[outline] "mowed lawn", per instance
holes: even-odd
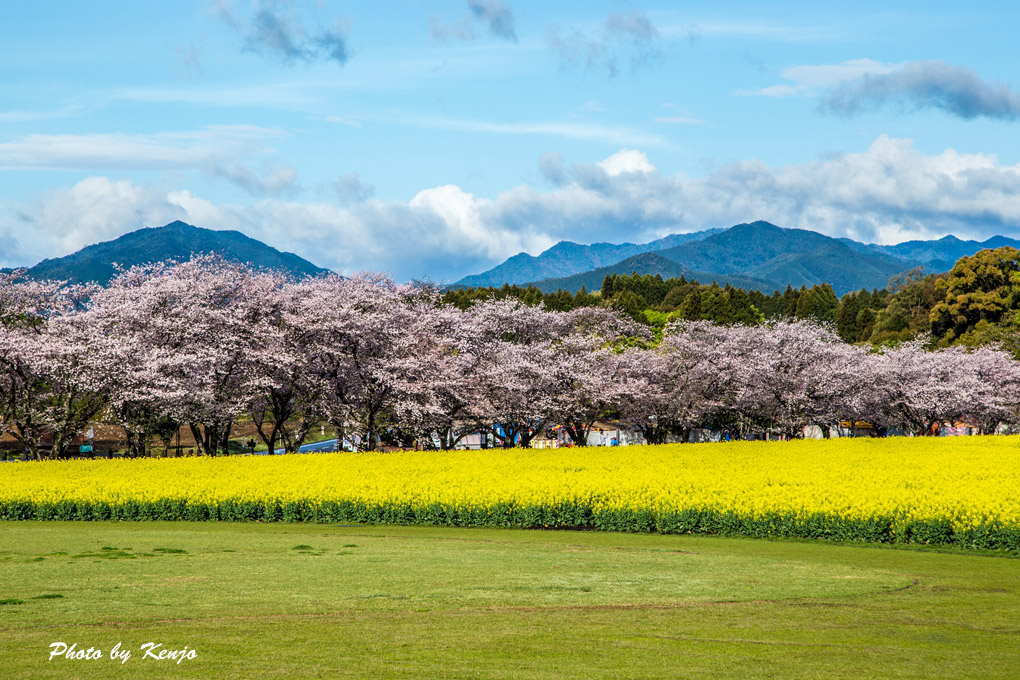
[[[908,678],[1016,678],[1020,656],[1020,561],[1009,557],[802,542],[583,532],[272,524],[24,522],[0,524],[0,602],[0,650],[0,676],[7,678],[269,677],[448,678]],[[152,641],[170,649],[193,648],[199,656],[179,663],[142,658],[141,644]],[[48,659],[52,642],[103,649],[103,659],[90,660]],[[124,665],[108,657],[117,642],[133,654]]]

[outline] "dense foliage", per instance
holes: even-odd
[[[329,454],[267,458],[252,457],[50,462],[0,467],[0,519],[91,519],[358,522],[470,526],[581,527],[603,530],[825,538],[847,541],[937,544],[1016,550],[1020,547],[1020,501],[1016,493],[1020,472],[1016,437],[944,440],[866,439],[792,442],[782,445],[759,442],[576,451],[451,452],[442,456],[411,452],[398,456],[379,454]]]
[[[931,311],[932,332],[945,344],[960,342],[970,345],[1010,338],[1020,326],[1020,250],[1006,247],[995,250],[983,250],[970,257],[961,258],[944,279],[939,282],[940,300]]]

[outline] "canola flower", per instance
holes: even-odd
[[[271,521],[351,521],[465,525],[585,527],[598,529],[831,538],[840,540],[956,544],[975,547],[1020,549],[1020,437],[905,438],[677,445],[611,448],[333,454],[250,457],[47,461],[0,466],[0,519],[205,519]]]

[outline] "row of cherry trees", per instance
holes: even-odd
[[[876,422],[921,435],[943,420],[962,419],[990,430],[1001,422],[1014,422],[1020,400],[1020,368],[1006,353],[992,348],[927,351],[917,342],[879,353],[841,342],[831,330],[805,322],[725,327],[694,321],[668,327],[660,343],[629,319],[597,306],[556,313],[510,299],[482,301],[463,311],[440,302],[437,290],[395,283],[379,275],[327,276],[298,282],[205,255],[184,263],[165,263],[128,269],[105,288],[33,282],[5,276],[0,282],[0,428],[17,438],[34,457],[41,457],[44,435],[58,453],[95,418],[113,419],[125,429],[131,454],[144,455],[155,438],[167,441],[185,423],[204,454],[226,453],[232,426],[243,414],[250,416],[268,449],[297,450],[315,422],[326,421],[345,439],[371,450],[382,436],[400,445],[454,447],[466,434],[488,429],[503,446],[523,445],[552,425],[562,425],[575,443],[582,446],[597,419],[613,417],[642,432],[652,443],[708,426],[738,433],[767,430],[792,435],[809,423],[828,427],[845,420]]]

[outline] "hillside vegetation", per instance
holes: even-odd
[[[444,294],[445,300],[463,308],[476,299],[516,297],[528,304],[543,304],[551,309],[567,310],[588,306],[602,306],[621,310],[640,322],[659,327],[672,320],[706,320],[721,324],[750,323],[788,318],[813,320],[832,324],[845,342],[883,344],[903,342],[930,333],[933,344],[973,346],[1001,342],[1014,352],[1020,352],[1016,337],[1020,324],[1020,249],[1005,247],[961,258],[946,274],[926,274],[921,267],[891,277],[881,289],[862,289],[839,296],[829,283],[764,293],[760,289],[706,283],[686,278],[634,273],[605,275],[597,288],[581,288],[575,295],[564,289],[550,291],[536,285],[450,290]]]
[[[672,235],[643,245],[598,243],[589,246],[563,241],[535,257],[522,252],[489,271],[464,278],[452,287],[500,287],[504,285],[533,285],[544,292],[595,290],[606,275],[637,273],[689,279],[769,292],[789,286],[796,288],[829,284],[839,296],[859,289],[876,290],[883,288],[890,277],[922,266],[926,273],[946,273],[960,257],[975,255],[979,250],[1020,246],[1020,242],[999,235],[982,242],[961,240],[952,236],[930,241],[911,241],[889,246],[862,243],[846,238],[833,238],[810,230],[782,228],[763,220],[726,228]]]

